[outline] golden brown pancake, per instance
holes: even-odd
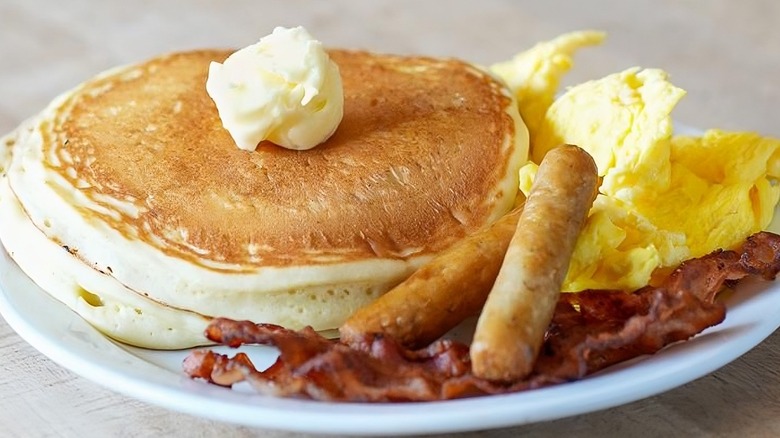
[[[252,266],[260,259],[264,265],[283,265],[363,258],[409,256],[408,252],[436,252],[484,224],[507,194],[494,190],[507,174],[507,151],[500,147],[515,124],[503,108],[510,103],[495,80],[462,62],[372,55],[367,53],[334,51],[332,56],[342,72],[345,93],[344,118],[332,139],[310,151],[292,151],[264,142],[252,154],[238,149],[224,128],[204,87],[208,62],[225,58],[228,52],[198,52],[175,55],[143,65],[139,79],[124,82],[110,76],[89,88],[112,87],[93,97],[87,92],[67,102],[70,107],[47,142],[50,151],[73,156],[76,180],[82,178],[93,187],[81,191],[99,202],[95,195],[130,200],[144,213],[135,218],[126,214],[117,222],[108,214],[99,215],[129,236],[151,233],[162,240],[155,245],[173,255],[196,261],[202,259]],[[247,251],[250,242],[257,246],[257,251]],[[67,177],[67,168],[59,167],[58,172]]]
[[[481,70],[463,61],[333,50],[329,54],[340,67],[344,88],[344,118],[331,139],[309,151],[292,151],[264,141],[253,153],[238,149],[220,121],[217,110],[204,89],[209,63],[227,58],[228,51],[197,51],[170,55],[102,75],[55,101],[37,120],[31,133],[19,133],[9,174],[10,187],[32,222],[51,240],[66,247],[81,260],[135,292],[165,306],[212,316],[227,316],[322,329],[335,328],[350,313],[410,274],[421,263],[465,235],[494,221],[510,208],[517,190],[516,172],[527,155],[527,133],[505,86]],[[43,184],[32,176],[37,172],[47,182]]]

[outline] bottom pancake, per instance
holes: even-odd
[[[210,319],[199,314],[166,306],[137,294],[114,279],[86,265],[62,247],[50,240],[32,224],[10,189],[7,180],[3,178],[0,188],[0,240],[11,257],[35,283],[55,298],[65,304],[101,332],[119,341],[138,346],[157,349],[176,349],[208,344],[210,342],[202,335]]]
[[[118,341],[143,348],[173,350],[193,347],[212,343],[203,335],[211,317],[160,303],[134,291],[107,274],[89,266],[67,250],[45,236],[30,220],[4,177],[0,183],[0,241],[9,255],[29,278],[42,289],[77,313],[102,333]],[[304,313],[293,305],[279,309],[275,316],[268,319],[287,326],[301,328],[304,324],[294,314]],[[341,314],[350,314],[365,300],[373,300],[374,296],[366,295],[332,310],[330,318],[347,318]],[[311,289],[304,292],[304,297],[295,297],[296,291],[289,291],[287,299],[291,302],[312,301],[317,291]],[[325,337],[334,334],[330,327],[320,327]],[[327,290],[320,295],[331,297]],[[385,291],[376,289],[380,293]]]

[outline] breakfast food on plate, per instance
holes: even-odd
[[[510,383],[490,381],[476,377],[471,371],[467,345],[446,338],[418,350],[407,349],[384,334],[366,335],[347,344],[326,339],[310,329],[295,331],[272,325],[216,318],[207,329],[209,338],[216,342],[235,347],[248,343],[276,346],[281,352],[276,362],[264,370],[257,370],[246,353],[239,353],[232,357],[209,350],[195,350],[183,362],[185,374],[227,387],[245,381],[260,394],[283,397],[303,397],[317,400],[363,402],[426,401],[522,391],[567,382],[581,378],[614,364],[645,354],[652,354],[671,343],[688,339],[706,328],[721,322],[725,316],[725,304],[714,298],[727,282],[733,284],[750,275],[773,280],[780,270],[780,235],[762,232],[748,238],[743,247],[737,251],[716,251],[704,257],[687,261],[658,286],[649,286],[632,293],[612,291],[585,291],[574,294],[561,294],[540,355],[530,375]]]
[[[518,220],[524,210],[522,205],[490,226],[463,239],[421,267],[405,281],[375,301],[355,312],[339,329],[341,339],[348,343],[367,334],[380,333],[391,336],[404,347],[417,347],[429,344],[448,332],[468,317],[479,313],[492,289],[502,264],[508,265],[504,256],[518,227]],[[595,189],[595,169],[589,156],[575,147],[560,148],[561,157],[552,157],[551,172],[559,183],[564,178],[579,185],[574,190],[590,191],[584,200],[577,196],[553,196],[540,203],[560,202],[560,206],[566,213],[566,217],[559,218],[567,225],[573,211],[567,210],[573,203],[585,212]],[[559,255],[558,235],[550,235],[556,242],[550,250]],[[553,189],[549,194],[558,195]],[[538,206],[531,209],[537,212]]]
[[[468,317],[479,313],[493,285],[522,210],[521,205],[491,225],[464,238],[415,271],[409,278],[376,300],[356,311],[339,329],[340,339],[347,343],[371,333],[384,333],[406,347],[418,347],[427,345],[444,335]]]
[[[601,288],[632,290],[648,284],[653,277],[689,258],[702,256],[718,248],[735,248],[749,235],[767,228],[780,198],[780,186],[772,182],[780,176],[780,141],[750,133],[733,133],[710,129],[701,136],[674,135],[670,113],[685,92],[672,85],[663,71],[653,69],[641,70],[633,68],[603,78],[578,85],[568,90],[552,104],[539,128],[531,131],[532,160],[536,162],[562,142],[577,144],[594,156],[602,180],[596,200],[577,244],[564,285],[565,291]],[[521,190],[528,193],[536,166],[533,162],[521,168]]]
[[[591,31],[569,33],[486,69],[458,60],[325,49],[302,28],[282,29],[237,52],[206,50],[172,54],[104,73],[56,99],[49,107],[0,141],[0,239],[11,256],[35,282],[110,337],[137,346],[170,349],[215,342],[233,346],[254,343],[277,346],[281,354],[271,367],[259,372],[244,352],[231,358],[208,350],[193,351],[184,362],[185,373],[226,387],[246,380],[262,394],[354,401],[434,400],[517,391],[569,381],[690,337],[724,320],[726,306],[715,298],[723,288],[751,275],[773,280],[780,269],[780,236],[764,232],[780,196],[780,142],[753,134],[710,131],[699,137],[673,135],[670,113],[683,94],[661,70],[634,68],[571,88],[556,99],[558,86],[577,49],[601,43],[604,33]],[[441,336],[470,315],[480,315],[471,346]],[[321,331],[338,328],[342,339],[329,340]]]
[[[404,282],[377,300],[354,313],[339,329],[341,337],[347,340],[374,332],[386,333],[406,347],[417,347],[429,344],[453,328],[466,317],[478,314],[493,284],[516,226],[523,198],[519,196],[517,209],[489,227],[466,237],[417,271]],[[565,34],[551,41],[540,43],[505,62],[494,64],[489,70],[504,79],[516,97],[519,111],[530,130],[537,125],[552,102],[562,76],[571,68],[573,52],[584,46],[598,44],[605,38],[604,32],[582,31]]]
[[[547,286],[535,306],[525,306],[520,279],[503,281],[524,272],[509,243],[520,216],[532,201],[518,198],[518,208],[491,226],[469,236],[422,267],[398,287],[354,314],[340,329],[341,341],[329,341],[309,329],[294,331],[279,326],[220,318],[209,324],[208,338],[235,347],[248,342],[279,347],[279,360],[266,370],[258,371],[244,352],[231,357],[206,350],[192,352],[183,364],[186,374],[225,386],[246,380],[262,394],[332,400],[363,401],[433,400],[517,391],[570,381],[639,355],[654,353],[670,343],[685,340],[724,319],[726,306],[716,299],[719,292],[748,275],[773,280],[780,269],[780,235],[759,231],[766,227],[776,204],[777,141],[749,134],[711,131],[700,137],[673,136],[669,114],[684,92],[670,84],[664,71],[633,69],[574,87],[554,100],[560,77],[570,66],[574,49],[601,42],[603,34],[594,31],[567,34],[490,68],[511,87],[529,129],[532,161],[520,170],[520,187],[526,195],[534,184],[550,185],[565,193],[561,183],[536,166],[565,143],[577,144],[594,157],[601,185],[582,232],[558,245],[554,235],[526,236],[524,240],[544,239],[558,261],[565,260],[574,243],[572,263],[563,287],[565,294]],[[435,340],[459,321],[479,311],[483,330],[493,324],[510,321],[522,334],[484,348],[479,326],[471,347],[448,338]],[[485,363],[516,347],[519,337],[521,348],[529,350],[525,363],[518,363],[516,354],[496,371],[485,372]],[[557,263],[542,263],[535,282],[560,282],[562,273]],[[496,310],[486,300],[492,286],[504,291]],[[556,215],[546,213],[542,219],[555,220]]]
[[[327,141],[308,151],[289,150],[264,141],[253,151],[240,150],[228,133],[205,86],[210,63],[226,60],[229,51],[198,51],[168,55],[105,73],[58,98],[44,111],[2,141],[13,150],[0,198],[0,238],[11,256],[32,279],[107,335],[134,345],[157,348],[181,348],[208,343],[203,334],[209,317],[219,316],[275,323],[293,328],[335,329],[351,314],[410,275],[420,265],[461,238],[495,221],[512,208],[518,188],[517,171],[527,156],[527,134],[513,97],[502,83],[484,71],[463,61],[333,50],[327,54],[337,64],[343,84],[343,120]]]
[[[529,194],[493,286],[481,311],[470,350],[473,372],[479,377],[499,381],[513,381],[528,375],[531,371],[551,320],[573,248],[594,198],[598,182],[596,167],[591,156],[576,146],[564,145],[549,151],[540,165],[535,182]]]

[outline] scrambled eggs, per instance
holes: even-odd
[[[546,98],[554,95],[561,74],[568,68],[534,79],[533,92],[524,95],[539,99],[529,106],[531,118],[543,111],[543,117],[530,123],[532,161],[520,170],[520,189],[528,194],[536,171],[536,165],[549,150],[563,143],[575,144],[590,152],[597,164],[603,182],[575,249],[564,286],[566,292],[600,288],[633,290],[650,283],[654,272],[677,265],[685,259],[702,256],[718,248],[731,248],[741,243],[746,237],[768,227],[780,196],[780,186],[774,182],[780,175],[780,140],[763,138],[755,134],[709,130],[700,137],[674,136],[670,113],[686,92],[670,84],[666,73],[660,70],[634,68],[573,87],[553,102]],[[519,69],[514,71],[503,68],[494,70],[511,85],[528,76]],[[541,64],[541,60],[528,60],[537,52],[535,47],[524,57],[517,55],[527,65]]]
[[[530,132],[534,132],[540,125],[548,108],[553,102],[561,77],[572,68],[572,55],[580,48],[599,44],[605,39],[606,33],[595,31],[579,31],[562,35],[553,40],[539,43],[532,48],[515,56],[510,60],[492,65],[489,70],[505,81],[517,98],[520,114]]]

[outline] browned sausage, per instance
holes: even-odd
[[[494,282],[510,240],[514,232],[521,208],[520,206],[488,228],[465,238],[423,266],[405,281],[372,303],[353,314],[339,330],[343,341],[358,340],[360,335],[372,333],[387,333],[408,347],[422,346],[434,341],[468,317],[479,313]]]
[[[597,169],[590,155],[576,146],[565,145],[549,151],[540,166],[494,285],[480,315],[470,350],[473,373],[480,377],[497,381],[512,381],[526,376],[532,369],[554,310],[576,241],[595,196],[598,182]]]

